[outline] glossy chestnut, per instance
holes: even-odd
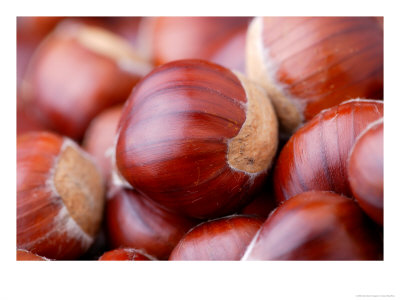
[[[113,147],[116,141],[117,130],[122,111],[122,106],[116,106],[107,109],[102,112],[92,120],[87,130],[86,130],[82,145],[85,150],[94,157],[100,168],[104,179],[109,183],[111,179],[112,163],[112,155]]]
[[[347,162],[350,151],[358,135],[372,122],[383,116],[383,101],[353,100],[338,105],[321,112],[308,122],[291,137],[280,153],[274,171],[274,184],[275,194],[278,202],[284,201],[302,192],[312,190],[320,190],[331,191],[352,197],[347,174]]]
[[[329,192],[319,191],[310,191],[298,195],[288,200],[278,207],[262,226],[246,251],[243,260],[383,260],[383,242],[374,224],[369,220],[358,206],[352,199]]]
[[[17,247],[51,259],[76,259],[87,250],[93,242],[101,222],[104,202],[104,191],[102,179],[99,171],[92,158],[71,140],[49,132],[34,132],[18,136],[17,141]]]
[[[153,260],[155,259],[142,251],[136,249],[130,248],[122,248],[118,249],[115,249],[107,252],[102,255],[99,259],[101,261],[141,261]]]
[[[186,234],[175,248],[171,254],[170,260],[240,260],[253,237],[259,229],[262,224],[261,220],[255,217],[239,215],[225,217],[218,219],[205,222],[195,227]]]
[[[365,212],[378,224],[383,225],[383,143],[384,125],[383,118],[370,124],[358,137],[354,144],[349,156],[348,167],[348,176],[352,192],[358,203]]]
[[[270,167],[277,148],[277,122],[274,110],[263,89],[249,81],[243,76],[218,65],[203,60],[182,60],[166,64],[155,69],[136,86],[124,108],[119,127],[119,135],[116,147],[116,161],[119,172],[133,187],[156,202],[172,210],[197,218],[207,218],[225,215],[233,212],[246,203],[265,177],[266,173]]]
[[[280,123],[282,131],[289,133],[294,132],[303,121],[309,120],[320,111],[350,99],[355,98],[383,99],[383,30],[377,18],[372,17],[259,17],[254,19],[249,27],[246,50],[246,67],[248,76],[252,79],[257,81],[266,88],[274,104]]]
[[[22,249],[17,249],[16,254],[16,260],[19,261],[47,261],[50,260],[46,258],[38,255],[26,250]]]
[[[215,49],[220,45],[222,40],[226,40],[226,36],[230,35],[235,31],[241,28],[246,28],[251,18],[245,17],[157,17],[150,20],[147,25],[148,29],[146,31],[151,41],[153,55],[157,66],[174,60],[185,59],[204,59],[209,60],[214,54]],[[239,54],[244,56],[244,52]]]
[[[198,222],[165,210],[160,207],[144,196],[133,190],[120,188],[115,194],[110,197],[106,203],[106,225],[108,236],[108,242],[111,248],[130,247],[143,250],[155,257],[159,259],[167,259],[173,249],[186,232],[197,224]]]
[[[24,103],[37,118],[43,122],[51,129],[75,139],[81,139],[90,122],[96,115],[106,108],[125,101],[134,86],[140,78],[151,70],[151,65],[136,52],[125,40],[114,34],[101,28],[70,21],[65,21],[58,26],[46,39],[35,52],[24,80],[21,93]]]

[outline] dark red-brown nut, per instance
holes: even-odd
[[[352,199],[329,192],[317,191],[313,191],[300,194],[284,202],[264,223],[246,251],[243,260],[381,260],[383,256],[383,242],[374,224],[369,220],[358,206]]]
[[[246,67],[248,76],[252,79],[257,81],[266,88],[274,104],[282,130],[288,133],[294,132],[302,122],[309,120],[320,111],[350,99],[355,98],[383,99],[383,31],[377,19],[372,17],[259,17],[254,19],[249,28],[246,53]]]
[[[101,223],[104,201],[104,191],[102,179],[99,171],[92,158],[76,145],[72,140],[47,132],[37,132],[18,136],[17,141],[17,247],[51,259],[76,259],[87,250],[93,242]]]
[[[205,222],[195,227],[187,233],[171,253],[170,260],[240,260],[253,237],[259,229],[262,224],[261,220],[255,217],[247,216],[235,215]]]
[[[154,260],[154,258],[153,258],[144,252],[136,249],[130,248],[119,248],[121,249],[117,249],[106,252],[98,259],[101,261],[143,261]]]
[[[116,148],[116,162],[120,173],[133,187],[156,202],[172,210],[197,218],[207,218],[225,215],[232,212],[249,201],[249,197],[261,183],[270,167],[277,148],[277,122],[274,110],[263,89],[249,81],[243,76],[218,65],[200,60],[182,60],[169,63],[157,68],[144,78],[131,94],[124,108],[119,127],[119,136]]]
[[[38,255],[26,250],[22,249],[17,249],[16,254],[16,260],[19,261],[47,261],[50,260],[46,258]]]
[[[197,224],[195,221],[171,212],[166,211],[155,204],[146,197],[133,190],[120,188],[106,203],[106,224],[108,235],[108,241],[112,248],[129,247],[140,249],[159,259],[167,259],[173,249],[186,232]]]
[[[274,185],[276,198],[279,203],[305,191],[314,190],[332,191],[352,197],[347,174],[347,162],[350,151],[358,135],[365,129],[367,125],[383,116],[383,101],[353,100],[328,109],[321,112],[308,122],[291,137],[280,153],[274,172]]]
[[[358,137],[354,144],[349,156],[348,167],[348,176],[352,192],[358,203],[365,212],[378,224],[383,225],[383,144],[384,124],[383,118],[370,124]]]
[[[83,141],[83,148],[95,158],[102,172],[104,178],[108,184],[111,180],[112,162],[112,155],[113,147],[116,141],[117,130],[122,111],[122,106],[117,106],[106,109],[92,120],[85,134]]]
[[[146,32],[149,37],[155,62],[158,65],[180,59],[203,59],[210,60],[215,54],[216,49],[223,46],[223,44],[231,42],[228,37],[238,30],[247,28],[250,18],[246,17],[158,17],[151,19],[148,23]],[[245,60],[245,52],[236,51],[236,44],[233,49],[241,57],[236,57],[235,59]],[[234,64],[225,66],[230,68],[235,67],[235,60],[233,59]],[[225,58],[224,62],[231,62]],[[241,44],[239,40],[239,49]]]
[[[103,29],[74,22],[64,22],[59,25],[38,48],[31,62],[23,84],[22,94],[24,105],[29,106],[31,112],[53,130],[75,139],[81,139],[90,122],[96,115],[106,108],[125,101],[134,86],[140,78],[151,70],[151,65],[141,57],[126,41],[114,34]]]

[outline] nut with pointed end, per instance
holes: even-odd
[[[125,101],[135,84],[147,73],[151,70],[151,65],[145,60],[124,40],[116,35],[101,28],[70,22],[63,22],[50,34],[37,50],[31,62],[24,81],[21,94],[25,105],[49,128],[75,139],[80,139],[92,119],[105,108]]]
[[[382,260],[383,254],[383,242],[374,224],[367,218],[359,207],[352,199],[329,192],[313,191],[300,194],[288,200],[278,207],[275,211],[265,222],[255,236],[242,260]]]
[[[276,152],[278,139],[277,120],[272,106],[263,89],[240,74],[236,74],[221,66],[203,60],[182,60],[166,64],[155,69],[135,88],[123,110],[116,149],[116,161],[119,172],[133,187],[156,202],[170,209],[192,217],[205,218],[225,215],[232,212],[249,201],[249,197],[261,183],[271,165]]]
[[[348,176],[352,192],[358,203],[365,212],[378,224],[383,225],[383,133],[384,123],[383,118],[370,124],[358,137],[349,155],[348,168]]]
[[[321,112],[296,132],[285,145],[279,155],[274,171],[274,186],[276,198],[279,203],[305,191],[316,190],[333,191],[337,193],[352,197],[347,174],[347,162],[350,151],[358,135],[372,122],[383,116],[383,101],[351,100]]]
[[[259,17],[254,19],[249,27],[246,50],[246,67],[248,76],[265,87],[274,104],[280,123],[282,131],[290,134],[296,130],[303,121],[309,120],[320,111],[350,99],[357,98],[383,99],[383,31],[377,19],[372,17]]]
[[[250,242],[262,224],[262,221],[256,217],[239,215],[225,217],[218,219],[205,222],[195,227],[186,234],[175,248],[171,254],[170,260],[240,260]]]
[[[17,247],[31,251],[39,255],[54,259],[75,259],[84,253],[91,245],[99,228],[102,218],[104,199],[104,191],[102,179],[98,169],[92,159],[71,140],[48,132],[36,132],[18,136],[17,143]]]

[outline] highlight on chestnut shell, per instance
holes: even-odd
[[[351,199],[331,192],[319,191],[311,191],[297,195],[280,205],[264,223],[253,239],[242,260],[383,260],[383,242],[375,225],[365,215],[356,203]]]
[[[186,232],[198,223],[194,220],[188,218],[161,208],[148,198],[134,190],[128,189],[120,188],[110,196],[106,202],[106,211],[105,215],[108,241],[110,248],[129,247],[144,250],[149,254],[159,259],[168,259],[170,253]]]
[[[153,260],[155,259],[146,253],[140,250],[131,248],[118,248],[120,249],[116,249],[105,252],[98,260],[101,261],[144,261]]]
[[[379,101],[358,99],[345,102],[321,112],[292,135],[279,154],[274,171],[274,185],[276,200],[280,203],[302,192],[313,190],[331,191],[351,197],[353,196],[349,184],[347,172],[347,162],[350,151],[358,135],[372,122],[383,116],[383,102]]]
[[[102,179],[98,168],[90,156],[71,140],[49,132],[35,132],[18,136],[17,141],[17,247],[51,259],[76,259],[90,247],[100,226],[103,212],[104,198],[104,189]]]
[[[105,29],[67,20],[60,23],[53,32],[49,34],[37,49],[30,62],[21,87],[21,94],[24,106],[29,106],[30,110],[35,117],[49,128],[77,140],[81,139],[92,118],[106,108],[125,101],[135,84],[152,69],[152,65],[143,58],[137,52],[127,41]]]
[[[349,156],[348,167],[348,175],[351,189],[353,194],[361,208],[377,223],[383,226],[383,201],[384,197],[383,180],[383,166],[384,162],[383,157],[383,145],[384,123],[382,118],[368,125],[362,133],[358,137],[354,144]]]
[[[196,226],[187,233],[171,253],[170,260],[240,260],[251,241],[263,222],[261,219],[252,216],[238,215],[233,215],[205,222]]]
[[[320,111],[350,99],[355,98],[383,99],[383,30],[377,18],[372,17],[257,17],[252,22],[247,33],[246,59],[246,68],[248,76],[265,87],[276,109],[282,132],[291,134],[305,121],[309,120]]]
[[[118,139],[116,147],[116,161],[119,172],[130,185],[156,202],[169,209],[197,218],[209,218],[229,214],[246,203],[265,177],[275,155],[278,141],[277,120],[272,105],[262,88],[248,80],[243,76],[218,65],[200,60],[182,60],[169,63],[156,68],[141,81],[132,92],[124,108],[119,127]]]

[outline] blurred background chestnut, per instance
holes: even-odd
[[[383,173],[383,146],[384,124],[383,118],[370,124],[358,137],[354,144],[349,156],[348,167],[348,176],[352,192],[358,203],[365,212],[378,224],[383,225],[383,182],[384,178]]]
[[[270,217],[264,223],[245,253],[243,260],[383,260],[383,242],[374,224],[367,218],[359,207],[352,199],[329,192],[317,191],[311,191],[297,195],[280,205]]]
[[[48,33],[52,31],[59,21],[63,19],[62,17],[17,17],[17,87],[20,85],[30,60],[35,50],[39,44]]]
[[[302,122],[309,120],[322,110],[353,98],[383,99],[383,30],[377,18],[373,17],[257,17],[251,23],[247,37],[246,62],[247,75],[261,84],[265,87],[274,104],[280,122],[281,130],[289,134],[295,131]]]
[[[245,52],[245,40],[243,36],[251,19],[250,17],[156,17],[149,20],[147,33],[151,41],[153,54],[156,65],[160,65],[174,60],[185,59],[204,59],[219,63],[228,68],[240,71],[244,71]]]
[[[57,26],[36,51],[31,61],[25,76],[21,92],[23,104],[30,107],[30,113],[50,128],[62,134],[77,140],[81,139],[91,120],[104,109],[113,105],[124,102],[139,79],[151,70],[152,66],[125,40],[109,31],[101,28],[67,20]]]
[[[114,150],[114,145],[116,141],[118,124],[122,113],[122,106],[115,106],[105,110],[93,119],[85,133],[85,135],[82,143],[82,147],[95,158],[106,182],[109,183],[111,179],[112,163],[112,154]]]
[[[175,248],[171,254],[170,260],[240,260],[250,242],[262,224],[261,220],[253,216],[233,215],[214,220],[208,221],[195,227],[186,234]]]

